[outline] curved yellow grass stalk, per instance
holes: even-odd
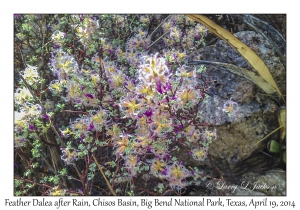
[[[195,15],[187,14],[186,16],[202,24],[210,30],[210,32],[221,38],[221,39],[225,41],[237,50],[250,64],[259,74],[261,78],[271,85],[272,89],[273,89],[273,93],[277,92],[283,99],[284,100],[283,96],[276,83],[264,62],[246,45],[238,39],[228,31],[216,24],[208,18],[202,15]]]

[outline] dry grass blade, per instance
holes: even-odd
[[[283,65],[286,67],[286,59],[285,55],[282,54],[279,48],[275,42],[274,42],[270,39],[268,37],[263,31],[258,28],[253,24],[251,24],[251,19],[254,22],[258,22],[257,24],[263,25],[267,25],[269,24],[265,22],[254,17],[250,15],[245,15],[250,18],[250,21],[245,18],[243,18],[244,22],[255,31],[261,35],[270,43],[273,50],[277,53],[281,60]],[[282,39],[284,39],[281,34],[277,31],[278,36],[282,37]]]
[[[280,131],[280,141],[282,142],[284,139],[286,135],[286,108],[282,108],[280,111],[279,116],[279,125],[282,126],[283,126]]]
[[[271,85],[272,88],[274,93],[276,92],[283,98],[282,94],[267,67],[263,61],[246,45],[243,43],[232,34],[228,31],[216,24],[208,18],[204,16],[200,15],[186,15],[190,18],[202,24],[209,29],[212,33],[216,35],[236,49],[250,64],[255,69],[256,69],[259,74],[261,78]]]
[[[254,146],[258,144],[264,140],[277,131],[283,127],[284,126],[281,126],[277,128],[271,132],[266,136],[255,144]]]

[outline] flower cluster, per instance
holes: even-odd
[[[198,46],[202,44],[205,45],[204,38],[207,34],[207,30],[203,25],[199,24],[195,25],[195,21],[191,19],[182,15],[175,15],[177,16],[172,16],[162,24],[163,32],[168,34],[168,36],[165,36],[163,39],[166,46],[171,47],[181,46],[188,51],[194,49]]]
[[[18,88],[15,93],[15,103],[19,104],[23,104],[24,103],[28,100],[32,99],[32,97],[33,97],[28,88],[24,87],[22,88]]]
[[[171,165],[168,170],[167,178],[169,182],[170,187],[174,188],[175,189],[180,189],[186,186],[186,184],[184,181],[187,177],[191,176],[191,172],[186,169],[183,165],[178,164],[174,163],[176,164]]]
[[[78,21],[78,19],[80,20],[80,24],[76,25],[73,25],[73,26],[77,33],[77,35],[82,44],[86,47],[87,47],[91,44],[92,38],[91,40],[92,35],[96,30],[99,26],[99,24],[95,17],[88,15],[80,16],[74,15],[73,18]]]
[[[62,153],[61,159],[65,162],[66,165],[70,165],[74,164],[74,163],[78,158],[78,152],[73,148],[63,148],[61,149]]]
[[[141,56],[146,52],[151,41],[149,37],[146,37],[146,33],[141,27],[136,34],[136,35],[129,39],[127,43],[126,44],[126,58],[129,63],[133,66],[136,67],[139,65]]]
[[[216,137],[215,132],[207,129],[201,129],[192,125],[183,126],[183,125],[178,126],[183,119],[178,118],[178,112],[182,112],[196,106],[202,98],[201,90],[196,85],[196,71],[184,65],[180,66],[175,70],[170,69],[166,62],[166,57],[162,57],[158,53],[150,56],[144,56],[140,58],[140,63],[136,71],[136,80],[132,81],[112,62],[105,62],[105,75],[110,88],[114,92],[120,92],[119,102],[118,104],[124,118],[131,122],[135,122],[135,133],[128,133],[115,124],[111,120],[107,120],[107,115],[105,110],[93,111],[91,115],[79,118],[73,122],[71,129],[73,133],[78,132],[78,136],[82,139],[90,133],[95,128],[101,129],[104,126],[107,131],[107,135],[115,149],[116,158],[124,159],[124,167],[132,177],[137,175],[141,164],[147,164],[139,160],[148,153],[156,155],[150,165],[150,171],[152,175],[169,181],[172,188],[179,189],[187,185],[185,179],[192,174],[176,161],[170,158],[172,150],[171,146],[179,136],[174,138],[174,130],[189,142],[193,147],[198,148],[192,150],[192,157],[198,160],[205,160],[208,144]],[[116,99],[116,96],[112,95],[108,97],[108,101]],[[94,61],[99,60],[95,54]],[[169,143],[165,140],[170,138]]]
[[[34,128],[33,124],[36,119],[40,118],[42,113],[42,109],[41,105],[37,103],[28,87],[24,86],[25,87],[20,87],[16,89],[15,94],[15,103],[18,107],[19,110],[14,112],[15,118],[14,124],[15,126],[14,141],[15,147],[20,147],[24,145],[28,138],[29,134]],[[19,74],[25,79],[28,85],[38,84],[40,79],[39,75],[37,71],[37,67],[28,65],[26,69]]]
[[[52,51],[52,59],[50,60],[51,68],[52,71],[54,75],[56,75],[59,80],[65,80],[70,77],[70,75],[76,71],[78,71],[78,65],[73,57],[68,54],[60,49],[59,49]]]
[[[173,135],[175,129],[193,145],[198,145],[198,150],[192,149],[192,156],[197,160],[205,160],[207,149],[199,149],[201,144],[202,146],[208,146],[215,136],[215,132],[206,129],[200,130],[197,126],[189,125],[184,128],[176,125],[183,119],[178,118],[177,113],[194,107],[202,98],[201,90],[196,87],[196,70],[191,70],[186,66],[181,66],[174,72],[167,66],[166,59],[158,54],[153,55],[142,57],[137,73],[137,77],[136,86],[125,92],[125,96],[121,97],[119,105],[124,115],[124,117],[136,122],[135,138],[130,137],[126,134],[110,135],[116,148],[116,156],[126,159],[127,169],[131,174],[136,174],[136,168],[134,164],[128,164],[128,160],[132,160],[133,156],[129,156],[126,154],[143,156],[147,153],[152,153],[156,156],[152,161],[150,169],[151,174],[160,178],[166,179],[170,182],[170,186],[175,189],[179,189],[185,186],[184,179],[192,174],[176,161],[170,160],[171,147],[172,141],[176,140]],[[171,138],[171,143],[165,140]]]
[[[37,71],[37,67],[28,65],[26,69],[22,72],[21,73],[21,74],[26,81],[29,85],[33,85],[33,84],[38,82],[39,76]]]
[[[63,40],[63,39],[66,35],[66,34],[60,31],[56,31],[52,34],[51,38],[53,41],[54,42],[58,44],[60,44]]]

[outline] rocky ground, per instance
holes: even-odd
[[[178,154],[180,158],[192,167],[195,166],[205,169],[205,171],[210,170],[212,179],[208,179],[198,188],[192,187],[188,190],[187,195],[286,195],[286,174],[285,167],[280,154],[272,154],[267,149],[267,144],[270,139],[278,140],[280,132],[276,132],[263,141],[257,144],[263,138],[275,129],[279,127],[278,116],[280,110],[286,104],[276,96],[267,96],[257,85],[245,78],[230,72],[228,69],[217,65],[213,65],[206,64],[209,75],[215,82],[211,87],[208,93],[210,97],[207,102],[200,107],[203,119],[207,122],[214,123],[222,112],[222,105],[226,101],[231,99],[239,104],[239,113],[233,118],[227,117],[223,118],[217,122],[217,132],[218,138],[211,144],[209,152],[210,158],[205,162],[200,164],[193,160],[189,159],[187,155]],[[282,45],[282,40],[278,42],[278,37],[282,35],[282,31],[278,31],[278,35],[269,34],[265,31],[251,30],[244,25],[248,25],[239,18],[239,24],[236,30],[242,30],[233,34],[247,45],[262,59],[269,69],[281,91],[285,96],[286,88],[286,80],[285,57],[280,56],[285,54],[285,47],[279,47],[281,52],[277,52],[274,48],[274,43],[277,42],[277,46]],[[245,59],[234,49],[222,40],[217,39],[214,44],[209,45],[197,52],[201,59],[206,61],[227,63],[256,72]],[[280,16],[276,21],[278,22],[283,21]],[[226,23],[222,22],[225,28]],[[191,63],[195,63],[192,59]]]

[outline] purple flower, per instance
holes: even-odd
[[[152,148],[149,146],[148,145],[147,152],[151,152]]]
[[[80,21],[83,21],[84,17],[84,15],[79,15]]]
[[[169,97],[167,96],[165,100],[168,104],[169,102]]]
[[[50,116],[46,114],[45,114],[42,116],[48,120],[50,119]]]
[[[140,157],[137,157],[137,163],[140,162]]]
[[[160,79],[158,78],[156,81],[157,90],[161,95],[162,93],[162,87],[160,86],[162,86],[161,83]]]
[[[88,93],[87,95],[86,93],[86,96],[92,99],[94,99],[94,96],[93,95]]]
[[[194,154],[190,151],[187,153],[190,155]]]
[[[164,92],[166,92],[171,88],[171,84],[168,82],[164,90]]]
[[[113,54],[114,50],[112,49],[108,49],[109,54]]]
[[[152,115],[152,109],[150,107],[144,114],[146,115],[144,116],[151,117]]]
[[[18,167],[18,164],[14,164],[14,167]]]
[[[170,99],[175,100],[177,99],[177,96],[174,96]]]
[[[175,126],[175,130],[174,128],[175,133],[177,133],[182,129],[182,125],[178,125],[180,126]]]
[[[179,165],[183,165],[185,163],[182,161],[180,161]]]
[[[35,128],[34,126],[29,124],[29,128],[32,132]]]
[[[14,14],[14,18],[18,19],[19,17],[20,19],[20,15],[18,14]]]
[[[85,136],[82,134],[80,139],[80,143],[81,141],[82,143]]]
[[[166,160],[170,160],[170,155],[168,154],[166,154],[165,157]]]
[[[166,167],[161,173],[164,175],[167,175],[168,171]]]
[[[92,131],[94,128],[94,126],[92,122],[89,126],[89,127],[88,131]]]
[[[191,174],[194,175],[194,171],[191,171]]]

